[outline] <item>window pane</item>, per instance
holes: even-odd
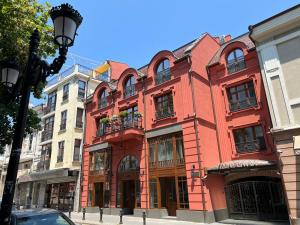
[[[176,155],[177,159],[183,159],[184,157],[183,147],[182,138],[176,138]]]
[[[156,208],[158,207],[157,192],[157,184],[156,179],[151,179],[150,182],[150,207],[152,208]]]

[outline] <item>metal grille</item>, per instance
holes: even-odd
[[[236,219],[243,219],[266,220],[287,220],[288,216],[286,207],[283,196],[281,184],[279,182],[269,181],[247,181],[229,185],[225,187],[226,196],[228,209],[230,214],[230,217]]]

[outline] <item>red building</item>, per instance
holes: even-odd
[[[270,190],[276,186],[278,193],[282,193],[276,167],[276,159],[271,139],[267,133],[270,123],[263,87],[261,83],[258,61],[253,44],[246,35],[230,41],[230,36],[215,38],[206,33],[199,38],[173,51],[164,50],[157,53],[146,66],[139,69],[129,68],[125,64],[108,61],[110,81],[101,83],[86,103],[86,132],[83,159],[82,206],[91,211],[103,206],[105,213],[118,213],[121,208],[124,213],[140,215],[145,209],[149,217],[175,216],[179,219],[203,222],[211,222],[229,217],[236,218],[249,212],[245,210],[247,204],[255,207],[264,199],[256,199],[250,204],[245,197],[237,198],[235,191],[249,191],[249,185],[266,185]],[[272,193],[268,196],[276,197],[271,206],[285,211],[285,204],[275,203],[280,197]],[[250,212],[253,219],[260,219],[260,209],[256,208],[256,213]],[[244,101],[239,95],[240,87],[247,96]],[[235,213],[235,207],[239,203],[244,211]],[[256,192],[254,196],[261,196],[266,194]],[[245,183],[242,190],[238,188]]]
[[[213,202],[217,202],[222,204],[222,208],[226,208],[230,218],[244,219],[267,220],[283,220],[287,219],[287,212],[281,182],[281,178],[278,169],[276,151],[269,131],[271,127],[271,120],[269,115],[267,102],[261,77],[259,63],[254,44],[246,33],[223,44],[209,63],[208,68],[211,85],[212,97],[217,125],[217,129],[221,163],[207,170],[208,175],[207,180],[208,187],[210,191],[214,192],[215,188],[215,182],[218,181],[218,188],[222,193],[219,195],[213,195]]]

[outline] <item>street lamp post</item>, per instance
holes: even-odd
[[[83,20],[81,16],[70,4],[63,4],[59,6],[51,8],[50,15],[54,24],[54,41],[59,47],[59,55],[50,65],[39,57],[37,52],[39,47],[40,38],[39,31],[36,29],[30,38],[29,55],[27,63],[24,71],[23,76],[19,76],[20,72],[17,65],[12,62],[1,63],[1,82],[7,89],[12,98],[21,97],[20,104],[17,116],[11,151],[7,171],[0,212],[0,225],[9,225],[10,221],[16,180],[22,145],[26,124],[31,89],[37,85],[41,81],[45,81],[48,76],[58,73],[65,62],[68,48],[73,45],[77,29]]]

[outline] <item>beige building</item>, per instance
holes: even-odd
[[[300,5],[297,5],[289,9],[250,27],[251,37],[255,42],[259,56],[262,74],[273,125],[272,132],[277,149],[278,155],[281,161],[281,166],[283,180],[286,192],[287,206],[288,204],[291,224],[300,224]]]
[[[33,194],[32,198],[37,199],[37,205],[40,206],[58,208],[61,210],[67,210],[70,206],[76,210],[79,201],[80,185],[81,153],[84,125],[84,102],[86,97],[92,93],[96,87],[101,81],[94,78],[96,74],[95,71],[80,65],[74,65],[49,81],[44,91],[47,96],[47,103],[42,118],[43,128],[40,145],[41,147],[40,161],[37,167],[37,171],[26,176],[23,176],[19,182],[33,182]]]

